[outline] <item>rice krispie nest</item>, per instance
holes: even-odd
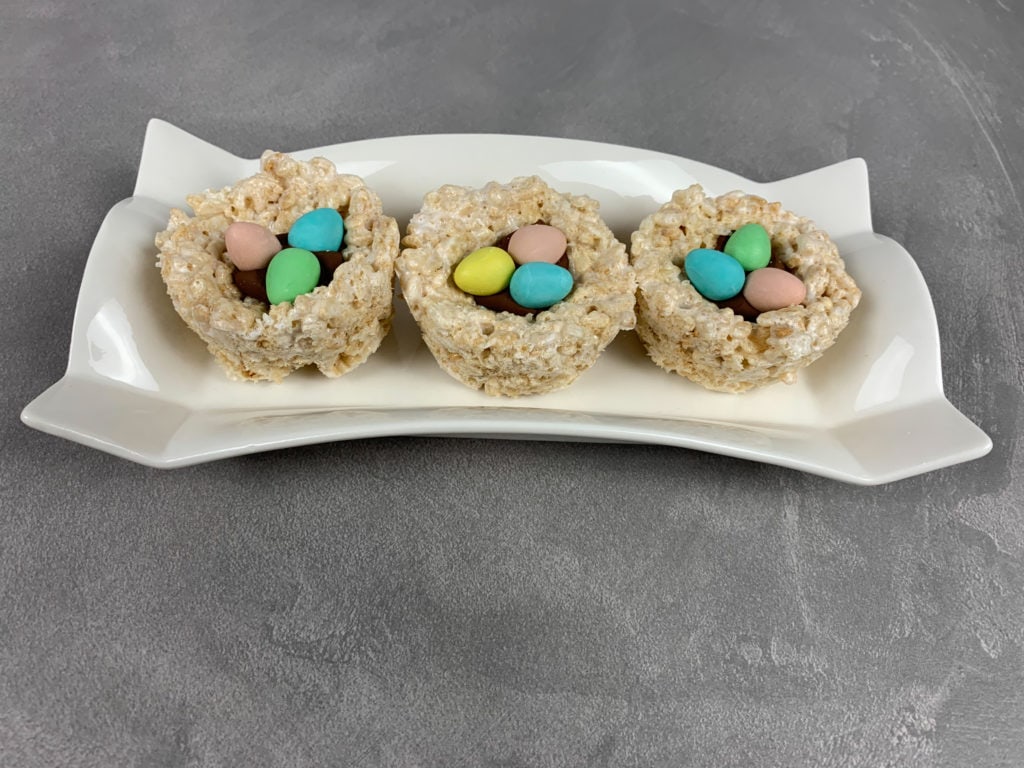
[[[481,189],[446,185],[425,195],[423,207],[410,221],[397,267],[402,293],[420,327],[426,345],[445,371],[471,388],[482,388],[489,395],[515,396],[547,392],[567,386],[593,364],[619,331],[634,328],[635,280],[625,249],[598,215],[599,204],[591,198],[558,193],[537,177],[520,177],[507,184],[490,183]],[[477,249],[491,246],[515,230],[541,221],[562,230],[568,241],[567,254],[575,286],[569,296],[550,308],[525,317],[485,308],[453,284],[452,271],[461,259]]]
[[[173,208],[167,229],[156,236],[159,269],[175,308],[187,325],[207,343],[209,349],[231,378],[280,381],[295,369],[312,364],[328,377],[337,377],[365,361],[377,348],[389,330],[393,308],[394,263],[400,246],[396,220],[384,215],[380,199],[358,176],[338,174],[332,162],[320,157],[304,162],[269,150],[261,156],[261,172],[232,186],[187,197],[194,216]],[[241,294],[232,281],[233,268],[225,254],[224,231],[234,221],[258,222],[277,234],[287,232],[301,215],[320,206],[339,209],[345,222],[344,263],[337,269],[331,282],[293,300],[270,306]]]
[[[810,221],[783,209],[781,204],[736,191],[711,199],[698,184],[675,192],[670,201],[646,218],[632,237],[631,258],[638,279],[637,332],[654,362],[712,390],[735,393],[779,381],[793,383],[799,370],[815,361],[834,343],[860,300],[861,292],[847,272],[834,242]],[[807,286],[806,300],[800,305],[762,313],[753,322],[702,297],[686,278],[682,265],[688,252],[697,248],[715,248],[719,236],[727,235],[748,223],[760,223],[770,236],[773,257],[777,257]]]

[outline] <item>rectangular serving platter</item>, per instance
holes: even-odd
[[[428,190],[447,183],[475,186],[535,173],[559,191],[590,195],[601,203],[601,214],[624,243],[638,223],[679,189],[699,181],[713,195],[737,189],[778,201],[829,231],[864,296],[836,345],[792,385],[778,384],[741,395],[712,393],[652,364],[633,332],[620,334],[591,369],[565,391],[522,398],[493,398],[459,384],[436,365],[399,295],[393,330],[368,362],[337,380],[303,369],[279,384],[230,381],[174,312],[156,268],[155,234],[165,227],[171,207],[183,207],[186,194],[228,185],[258,170],[258,161],[234,156],[161,120],[149,123],[133,196],[113,206],[99,229],[82,278],[66,374],[25,408],[21,419],[31,427],[153,467],[172,468],[255,452],[318,442],[398,435],[435,435],[663,444],[746,458],[864,485],[889,482],[979,457],[991,450],[991,439],[950,404],[943,394],[937,326],[930,295],[913,258],[897,243],[872,231],[866,164],[857,158],[774,183],[757,183],[702,163],[642,149],[566,139],[483,134],[392,137],[293,151],[296,157],[327,156],[341,171],[362,176],[403,228]]]

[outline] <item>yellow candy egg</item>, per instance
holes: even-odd
[[[477,296],[486,296],[498,293],[507,287],[516,266],[514,261],[509,253],[499,247],[485,247],[472,252],[461,260],[454,270],[453,278],[456,285],[466,293]]]

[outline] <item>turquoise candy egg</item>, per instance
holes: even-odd
[[[297,296],[310,292],[318,285],[320,274],[320,262],[312,252],[298,248],[286,248],[277,253],[269,263],[266,274],[266,291],[271,304],[294,301]]]
[[[512,299],[522,306],[531,309],[546,309],[565,298],[573,288],[573,278],[570,271],[554,264],[543,262],[529,262],[518,267],[513,274],[509,285],[509,289]]]
[[[771,244],[770,237],[764,227],[757,223],[749,223],[736,230],[728,239],[723,249],[725,253],[736,259],[747,272],[766,267],[771,257]]]
[[[745,282],[745,271],[742,265],[734,258],[720,251],[702,248],[690,251],[685,258],[684,269],[687,278],[698,292],[707,299],[717,301],[732,298],[742,290]]]
[[[290,246],[307,250],[312,252],[323,251],[336,251],[340,249],[344,234],[344,223],[341,215],[337,210],[330,208],[319,208],[308,212],[299,218],[293,225],[288,234],[288,242]]]

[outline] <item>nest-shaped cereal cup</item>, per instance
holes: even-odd
[[[426,194],[421,210],[411,218],[396,267],[403,296],[421,330],[424,341],[443,370],[467,386],[492,395],[516,396],[543,393],[566,387],[591,366],[619,331],[635,327],[635,281],[624,244],[618,241],[598,214],[599,203],[591,198],[558,193],[537,177],[520,177],[504,185],[493,181],[480,189],[448,185]],[[459,261],[475,250],[495,244],[518,228],[541,222],[562,230],[568,242],[566,253],[575,284],[569,296],[547,309],[523,316],[482,307],[453,283],[452,274]]]
[[[664,369],[675,372],[711,390],[736,393],[776,382],[794,383],[798,371],[814,362],[837,340],[862,294],[846,270],[835,243],[809,220],[783,209],[781,204],[736,191],[713,199],[698,184],[674,193],[671,200],[643,220],[631,240],[631,260],[637,274],[637,332],[652,360]],[[716,248],[720,238],[751,222],[761,224],[770,236],[772,256],[806,285],[806,297],[802,304],[761,313],[753,322],[703,297],[687,279],[682,265],[688,252],[697,248]]]
[[[394,265],[400,244],[396,220],[384,215],[379,197],[357,176],[338,174],[333,164],[322,157],[303,162],[270,150],[262,155],[260,172],[229,187],[188,196],[187,201],[194,215],[173,208],[167,229],[157,235],[158,265],[175,309],[191,330],[201,337],[231,379],[279,381],[296,369],[313,364],[327,377],[340,376],[363,362],[377,349],[390,328],[393,306]],[[225,254],[224,232],[233,221],[257,222],[277,234],[286,233],[301,215],[323,206],[339,210],[346,224],[341,263],[330,282],[294,299],[271,306],[242,295],[233,282],[233,267]]]

